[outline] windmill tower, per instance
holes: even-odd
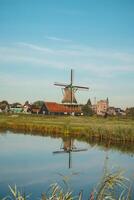
[[[63,95],[62,103],[67,104],[73,104],[73,105],[77,104],[77,101],[75,97],[75,94],[77,90],[89,90],[89,87],[79,86],[73,84],[73,70],[71,69],[70,83],[69,84],[59,83],[55,82],[54,85],[62,87]]]

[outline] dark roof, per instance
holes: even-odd
[[[23,107],[21,103],[16,102],[16,103],[11,104],[10,107],[13,108],[22,108]]]

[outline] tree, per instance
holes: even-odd
[[[87,102],[88,107],[89,106],[92,106],[90,98],[89,98]]]
[[[134,118],[134,107],[130,107],[132,108],[127,108],[126,111],[126,115],[130,117]]]
[[[44,105],[44,101],[43,101],[40,100],[35,102],[32,104],[38,107],[42,107]]]
[[[9,108],[9,105],[7,101],[5,100],[1,102],[0,103],[0,108],[2,111],[6,111],[7,112]]]
[[[26,101],[24,105],[26,106],[29,105],[29,101]]]
[[[83,104],[82,110],[83,114],[87,116],[92,116],[93,114],[92,106],[90,98],[89,98],[86,104],[84,106]]]

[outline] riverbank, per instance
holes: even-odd
[[[72,136],[78,138],[90,139],[94,139],[100,141],[111,141],[125,143],[127,142],[134,143],[134,120],[125,118],[109,118],[93,117],[89,117],[59,116],[51,116],[29,115],[13,115],[1,114],[0,117],[0,130],[5,130],[20,131],[32,133],[37,132],[35,133],[47,134],[51,134],[55,136],[57,135],[62,136]]]

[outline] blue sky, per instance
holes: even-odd
[[[133,106],[134,98],[134,19],[134,0],[37,0],[0,0],[0,101],[6,99],[10,102],[19,101],[23,103],[27,100],[31,102],[38,100],[53,101],[61,102],[62,94],[61,90],[53,85],[54,81],[63,82],[69,82],[70,68],[74,68],[74,83],[91,88],[88,92],[82,91],[78,91],[76,95],[79,103],[85,103],[89,97],[93,102],[95,96],[97,100],[109,97],[110,105],[115,106],[128,107]]]

